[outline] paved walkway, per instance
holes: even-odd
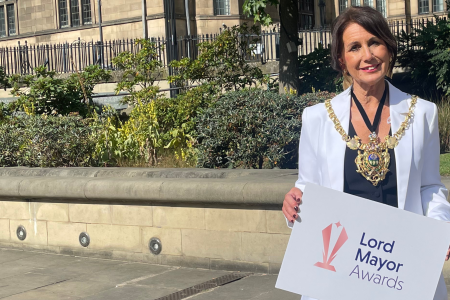
[[[109,260],[48,254],[6,249],[0,249],[0,299],[9,300],[76,300],[82,299],[91,300],[125,300],[156,299],[228,274],[233,272],[183,268]],[[188,298],[195,300],[236,300],[253,299],[270,300],[274,299],[293,300],[298,300],[300,296],[275,289],[276,275],[253,274],[244,278],[215,288],[211,288]]]
[[[0,249],[0,299],[9,300],[137,300],[143,299],[148,300],[157,299],[206,282],[216,278],[237,273],[217,270],[194,269],[137,263],[92,258],[76,257],[6,249]],[[202,292],[183,299],[202,300],[299,300],[298,295],[275,289],[276,275],[256,274],[244,274],[249,275],[239,280],[213,288],[199,288]],[[174,300],[183,298],[168,297],[160,300]],[[450,280],[446,279],[449,291]]]

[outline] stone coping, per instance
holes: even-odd
[[[100,201],[157,202],[172,202],[183,203],[244,205],[281,206],[285,193],[292,188],[297,177],[297,170],[213,169],[125,168],[34,168],[14,167],[14,168],[0,168],[0,199],[22,200],[69,201],[89,201],[96,202]]]

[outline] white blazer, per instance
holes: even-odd
[[[437,106],[432,103],[418,98],[410,124],[394,150],[396,163],[398,199],[398,208],[440,220],[450,221],[450,205],[447,200],[448,192],[440,180],[439,165],[440,160],[439,155],[440,150]],[[302,125],[299,148],[299,173],[295,186],[303,191],[306,183],[309,182],[343,192],[344,182],[344,158],[346,145],[341,136],[336,130],[333,123],[328,116],[324,103],[322,103],[305,109],[302,118]],[[389,96],[391,123],[391,129],[393,133],[397,131],[408,112],[412,97],[389,84]],[[331,100],[332,107],[344,130],[348,131],[350,119],[351,88],[349,88]],[[442,274],[433,300],[447,300],[447,290]],[[304,295],[303,300],[315,300]]]

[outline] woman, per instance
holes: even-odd
[[[448,192],[440,180],[439,167],[439,145],[437,107],[432,103],[403,93],[384,79],[391,74],[397,57],[396,41],[382,15],[371,7],[352,7],[339,16],[333,23],[332,36],[333,43],[331,49],[333,68],[342,73],[351,86],[330,101],[304,109],[299,149],[299,175],[294,187],[285,196],[282,209],[290,227],[297,218],[305,184],[309,182],[348,193],[436,219],[450,221],[450,206],[446,199]],[[448,296],[442,274],[433,300],[446,300]],[[304,296],[303,300],[312,299]]]

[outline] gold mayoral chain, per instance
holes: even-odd
[[[357,167],[357,171],[375,186],[384,179],[389,170],[390,155],[389,154],[388,149],[394,149],[398,144],[406,129],[413,114],[414,107],[417,102],[417,96],[412,96],[411,104],[408,113],[396,133],[391,136],[387,135],[382,143],[378,142],[378,137],[374,129],[369,136],[369,142],[365,144],[360,143],[360,138],[356,135],[352,138],[348,135],[346,133],[335,114],[331,104],[331,99],[325,101],[325,106],[327,110],[329,117],[333,122],[337,131],[350,149],[354,150],[358,150],[358,155],[355,161]],[[364,111],[364,115],[367,116]],[[379,124],[373,124],[377,126]]]

